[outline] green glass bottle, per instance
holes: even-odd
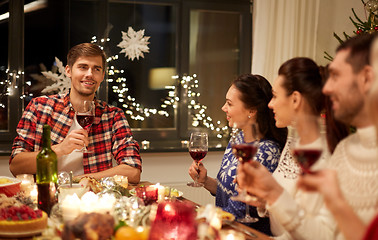
[[[40,152],[38,153],[36,161],[37,161],[36,181],[38,189],[38,207],[42,210],[49,214],[53,206],[57,201],[56,194],[58,178],[57,169],[57,156],[55,152],[51,148],[51,140],[50,136],[51,128],[49,125],[45,124],[43,127],[42,148]]]

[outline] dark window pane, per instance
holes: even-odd
[[[165,88],[165,86],[175,86],[175,80],[171,77],[176,74],[176,48],[175,50],[176,26],[173,6],[115,3],[111,3],[109,9],[110,14],[109,19],[111,30],[109,35],[110,39],[108,46],[109,53],[113,56],[118,55],[118,59],[111,61],[109,65],[115,69],[124,71],[109,77],[109,102],[114,105],[123,108],[126,113],[130,125],[134,128],[175,128],[174,121],[175,112],[172,106],[165,103],[171,103],[170,90]],[[127,33],[130,25],[135,32],[145,29],[144,35],[150,37],[149,42],[149,53],[144,53],[144,58],[131,60],[122,53],[119,52],[123,49],[117,46],[122,40],[122,31]]]
[[[191,75],[196,74],[198,81],[198,89],[194,88],[200,95],[197,99],[201,104],[207,106],[206,111],[200,114],[201,109],[193,106],[189,109],[193,117],[189,122],[189,127],[194,126],[206,126],[213,130],[217,127],[227,125],[225,115],[221,108],[225,101],[225,95],[230,85],[230,82],[238,75],[239,71],[240,57],[239,58],[240,43],[239,39],[240,33],[240,15],[236,13],[221,12],[205,10],[192,10],[190,14],[190,71]],[[213,124],[213,128],[207,124]]]
[[[3,20],[0,20],[0,37],[1,35],[0,42],[0,131],[8,130],[8,121],[9,117],[8,112],[8,99],[7,95],[8,87],[7,75],[8,61],[8,40],[9,24],[8,17],[4,14],[7,14],[9,10],[9,3],[5,3],[0,5],[0,16],[2,16]]]

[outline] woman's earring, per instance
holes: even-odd
[[[249,114],[248,116],[249,120],[251,117]]]

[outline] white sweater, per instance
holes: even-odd
[[[370,222],[377,212],[378,202],[378,151],[374,127],[369,127],[364,129],[358,129],[356,134],[351,135],[339,143],[329,161],[319,161],[315,167],[319,169],[327,165],[329,168],[337,169],[341,189],[345,197],[358,214],[365,222]],[[274,235],[279,239],[345,239],[339,231],[335,222],[332,216],[323,203],[322,197],[318,194],[311,194],[296,190],[296,179],[293,174],[288,174],[284,172],[282,166],[277,168],[273,175],[275,179],[286,189],[273,205],[267,207],[271,220],[271,228]],[[286,145],[282,155],[282,162],[294,161],[291,157],[287,160],[287,152],[285,156]],[[289,166],[286,162],[283,166]]]

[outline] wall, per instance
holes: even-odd
[[[333,35],[334,32],[343,39],[343,32],[346,32],[348,35],[353,36],[356,29],[353,24],[348,17],[352,17],[354,19],[353,13],[351,9],[354,9],[358,17],[362,20],[366,20],[366,17],[363,4],[360,0],[320,0],[320,5],[319,18],[317,30],[316,52],[315,61],[320,65],[325,65],[330,62],[324,58],[324,51],[328,52],[330,55],[334,56],[335,50],[339,43],[337,39]]]

